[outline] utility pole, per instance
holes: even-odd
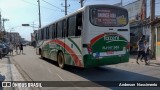
[[[67,11],[68,13],[67,8],[71,6],[69,5],[71,4],[67,5],[67,0],[65,0],[65,6],[64,4],[65,10],[65,15],[67,15]],[[60,4],[63,6],[63,3]]]
[[[81,4],[81,8],[82,8],[84,3],[82,2],[85,0],[80,0],[79,4],[80,3]]]
[[[2,27],[1,24],[2,26],[1,21],[1,10],[0,12],[0,32],[2,29]]]
[[[2,20],[3,21],[3,29],[4,29],[4,32],[5,32],[5,24],[4,24],[6,21],[9,21],[9,19],[4,19],[4,18]],[[4,34],[5,34],[5,33]]]
[[[121,0],[121,8],[123,5],[123,0]]]
[[[155,42],[156,38],[154,24],[151,22],[154,22],[155,18],[155,0],[150,0],[150,7],[151,5],[150,10],[150,15],[151,29],[151,50],[152,58],[155,58],[156,56],[156,40]]]
[[[32,23],[31,26],[33,28],[33,32],[34,31],[36,27],[34,26],[36,25],[33,21],[33,25]]]
[[[39,28],[41,28],[41,18],[40,5],[40,0],[36,1],[38,2],[38,6],[39,14]]]

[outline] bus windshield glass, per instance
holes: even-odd
[[[118,8],[108,7],[91,7],[90,10],[90,20],[93,25],[104,27],[120,27],[124,26],[128,24],[128,14],[127,10],[122,9]]]

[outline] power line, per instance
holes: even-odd
[[[44,0],[41,0],[44,2],[58,9],[62,11],[64,11],[64,10],[48,2]],[[67,12],[69,12],[68,10]],[[70,13],[71,13],[71,12],[70,11]]]
[[[38,5],[24,0],[22,0],[24,2],[35,6],[39,6]],[[40,4],[41,7],[47,9],[52,10],[56,11],[55,10],[47,7],[45,7],[41,5]]]
[[[58,9],[62,10],[64,10],[60,8],[44,0],[41,0],[44,2]]]

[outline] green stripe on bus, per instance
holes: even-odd
[[[76,43],[70,38],[67,39],[72,42],[74,44],[81,54],[82,54],[81,50],[80,49]]]

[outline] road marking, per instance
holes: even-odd
[[[58,74],[56,73],[59,78],[63,81],[64,81],[62,77]]]

